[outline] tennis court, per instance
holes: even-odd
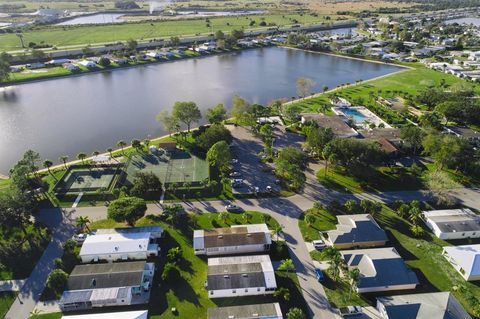
[[[109,189],[117,172],[117,167],[97,167],[93,168],[70,168],[68,172],[63,177],[61,181],[59,181],[55,187],[55,192],[86,192],[95,191],[102,188]]]
[[[137,172],[151,172],[157,176],[163,184],[168,183],[182,183],[187,182],[192,183],[202,181],[209,177],[209,170],[208,163],[204,160],[185,152],[177,150],[173,152],[166,152],[159,154],[150,154],[134,155],[131,157],[127,167],[127,179],[131,182]]]

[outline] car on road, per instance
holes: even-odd
[[[241,175],[242,174],[236,171],[233,172],[229,174],[231,175],[228,176],[233,177],[240,177]]]
[[[229,162],[232,164],[237,164],[239,162],[238,159],[233,159]]]
[[[225,208],[227,212],[242,212],[243,210],[242,208],[238,206],[233,204],[228,204],[230,205],[226,205]]]
[[[321,270],[317,268],[315,268],[315,272],[317,280],[320,282],[322,282],[324,280],[324,276]]]
[[[322,250],[326,248],[326,245],[324,241],[322,240],[316,240],[312,241],[312,243],[315,249],[318,250]]]
[[[232,179],[231,181],[232,187],[236,188],[240,188],[244,186],[245,186],[243,179]]]
[[[272,187],[270,186],[266,186],[266,192],[270,192],[269,193],[273,191]]]
[[[363,312],[362,307],[358,306],[348,306],[346,307],[342,307],[339,309],[341,314],[343,318],[346,318],[358,316],[362,315]]]

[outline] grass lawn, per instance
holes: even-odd
[[[311,208],[306,211],[305,212],[298,222],[299,228],[305,241],[311,241],[320,239],[320,235],[319,232],[322,231],[332,230],[336,228],[337,221],[336,217],[324,209]],[[307,225],[304,219],[305,214],[312,214],[316,217],[315,221],[311,226]]]
[[[39,314],[34,314],[30,316],[30,319],[61,319],[63,315],[61,312],[55,312],[57,313]]]
[[[155,260],[160,269],[154,279],[151,302],[148,307],[150,318],[160,319],[171,318],[206,318],[207,309],[211,307],[224,306],[235,304],[243,304],[263,302],[272,302],[276,300],[273,296],[264,297],[230,298],[215,300],[210,300],[204,287],[207,274],[207,265],[206,258],[195,256],[193,251],[192,244],[193,228],[209,228],[227,226],[234,224],[246,224],[241,214],[228,213],[227,223],[223,223],[216,214],[205,213],[194,218],[196,219],[183,217],[174,226],[164,223],[160,217],[151,215],[143,218],[137,222],[137,226],[150,225],[161,225],[167,233],[166,237],[160,244],[163,252],[162,257]],[[178,264],[182,277],[171,283],[161,281],[160,274],[165,259],[164,255],[170,248],[180,246],[182,250],[182,259]],[[283,304],[286,307],[305,304],[299,286],[298,279],[295,273],[277,272],[278,285],[290,288],[291,298],[289,302]],[[89,228],[104,228],[126,226],[122,223],[117,223],[112,220],[100,220],[91,224]],[[263,223],[262,212],[248,212],[252,216],[250,223]],[[170,310],[174,306],[179,311],[175,316]],[[269,226],[273,226],[277,224],[276,220],[270,219]]]
[[[360,295],[355,292],[354,291],[350,292],[350,284],[347,279],[343,278],[336,281],[333,280],[333,276],[332,271],[328,270],[323,272],[325,276],[325,281],[322,283],[324,287],[327,297],[332,306],[337,308],[342,307],[354,305],[363,306],[369,306],[369,300],[362,295]]]
[[[258,24],[262,21],[280,26],[301,23],[318,23],[326,21],[324,16],[319,16],[292,14],[267,14],[265,15],[236,16],[209,18],[210,24],[206,23],[205,19],[194,19],[151,21],[135,23],[121,23],[108,25],[64,26],[57,26],[39,27],[23,32],[25,44],[31,42],[48,44],[54,46],[85,45],[90,44],[123,41],[131,39],[143,40],[157,38],[176,36],[214,33],[218,30],[227,31],[244,29],[246,30],[259,28]],[[0,51],[21,50],[20,40],[13,34],[0,35]],[[257,24],[250,26],[252,20]]]
[[[4,317],[10,308],[15,299],[18,293],[14,292],[0,292],[0,318],[4,318]]]
[[[424,187],[421,175],[417,176],[408,169],[398,168],[379,167],[372,169],[368,178],[361,180],[350,175],[341,167],[329,168],[326,177],[325,174],[325,170],[322,169],[317,172],[317,178],[320,183],[330,189],[342,192],[354,193],[369,192],[393,191],[404,190],[416,190],[421,189]]]

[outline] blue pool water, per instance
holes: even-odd
[[[358,111],[359,110],[348,108],[340,108],[339,110],[348,117],[353,119],[355,122],[356,123],[361,124],[365,122],[366,118],[363,114]]]

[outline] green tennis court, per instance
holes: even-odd
[[[55,190],[57,192],[84,192],[95,191],[99,189],[109,189],[117,172],[117,167],[98,167],[94,168],[70,168],[68,172],[63,177],[60,182],[56,185]]]
[[[209,177],[209,170],[208,163],[204,160],[185,152],[177,150],[173,152],[168,152],[161,154],[138,154],[131,157],[126,170],[127,172],[127,181],[132,182],[136,172],[151,172],[157,176],[162,183],[181,183],[188,182],[190,183],[202,181]]]

